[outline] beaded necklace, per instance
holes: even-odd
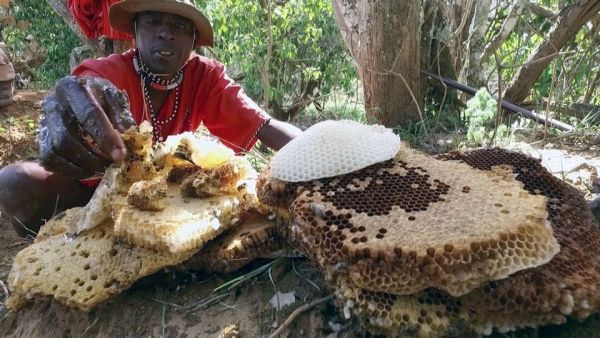
[[[142,61],[138,51],[133,59],[133,62],[136,73],[140,75],[141,85],[144,96],[144,113],[149,120],[151,121],[153,129],[153,142],[155,143],[164,141],[161,135],[162,127],[172,121],[177,114],[179,106],[180,92],[179,86],[182,82],[183,78],[183,66],[171,79],[162,79],[152,73]],[[158,112],[155,112],[150,98],[149,87],[161,91],[167,91],[175,89],[175,102],[171,114],[164,120],[158,119]]]

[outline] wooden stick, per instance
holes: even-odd
[[[501,99],[501,104],[503,108],[511,112],[523,115],[541,124],[547,123],[548,125],[563,131],[570,132],[574,130],[574,127],[570,125],[554,119],[546,118],[540,114],[526,109]],[[420,72],[434,79],[441,81],[445,84],[453,88],[458,89],[468,94],[473,95],[477,92],[477,90],[453,80],[442,77],[427,71],[422,71]]]
[[[316,300],[311,303],[302,306],[294,310],[281,326],[279,326],[276,331],[275,331],[267,338],[277,338],[299,315],[308,310],[316,306],[326,302],[332,299],[334,295],[332,294],[325,297]]]

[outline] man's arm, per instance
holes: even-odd
[[[271,119],[265,126],[261,128],[258,134],[258,139],[270,148],[275,150],[279,150],[286,144],[294,138],[302,133],[300,129],[288,123],[273,119]]]

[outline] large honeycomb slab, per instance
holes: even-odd
[[[294,235],[302,251],[322,267],[346,265],[351,281],[359,288],[401,295],[407,295],[432,287],[442,289],[455,296],[460,296],[490,280],[502,279],[518,271],[546,263],[558,252],[559,246],[547,222],[546,197],[529,194],[518,181],[501,166],[485,173],[462,163],[441,161],[406,148],[401,150],[395,159],[377,164],[351,174],[299,184],[290,184],[268,177],[268,172],[264,174],[259,185],[259,197],[265,203],[280,206],[291,202],[290,210],[295,220]]]
[[[251,209],[260,209],[255,192],[256,174],[245,159],[220,156],[222,148],[189,150],[183,145],[177,148],[177,153],[167,152],[159,155],[152,147],[150,127],[143,124],[138,128],[132,128],[123,135],[128,151],[127,159],[118,167],[109,167],[102,182],[90,202],[85,207],[68,210],[45,224],[35,243],[21,251],[15,259],[9,281],[12,294],[8,305],[15,310],[34,297],[51,296],[66,304],[86,311],[127,288],[138,279],[168,266],[176,265],[187,259],[208,241],[231,226],[237,224],[241,214]],[[202,163],[215,164],[210,168],[200,167],[179,154],[179,150],[185,150]],[[183,194],[180,184],[193,174],[190,186],[194,193]]]
[[[600,305],[600,230],[582,195],[574,188],[556,178],[541,166],[539,161],[522,154],[507,151],[500,149],[490,149],[459,153],[452,153],[443,157],[448,160],[460,161],[485,172],[498,165],[508,165],[530,194],[546,196],[548,200],[546,207],[554,234],[560,244],[561,250],[550,262],[540,267],[520,272],[508,279],[490,283],[465,297],[470,307],[480,309],[475,320],[483,328],[499,327],[506,330],[539,324],[539,318],[548,317],[547,323],[565,322],[567,314],[582,319],[597,311]]]
[[[179,186],[174,184],[168,184],[163,210],[157,211],[142,210],[135,206],[128,203],[125,195],[119,195],[115,197],[113,209],[114,231],[116,236],[122,238],[135,245],[158,250],[163,250],[175,254],[201,248],[207,242],[233,225],[245,207],[239,196],[229,195],[214,196],[209,198],[187,198],[182,196]]]
[[[472,336],[479,334],[488,335],[495,330],[502,333],[522,328],[564,323],[570,315],[582,320],[597,311],[600,306],[600,231],[580,192],[554,177],[540,165],[539,161],[524,155],[499,149],[487,149],[462,153],[458,152],[440,156],[444,160],[461,162],[486,172],[499,167],[508,168],[532,195],[542,195],[547,197],[546,208],[552,228],[561,248],[560,252],[548,263],[535,268],[523,270],[501,280],[488,282],[461,297],[454,297],[445,292],[431,288],[411,295],[395,295],[390,293],[367,290],[354,284],[344,269],[325,270],[326,277],[335,288],[338,306],[347,316],[356,315],[370,332],[392,337],[398,336],[407,337]]]
[[[49,296],[66,305],[88,311],[113,296],[128,288],[138,279],[161,270],[162,268],[179,264],[191,256],[193,252],[180,253],[176,255],[133,246],[115,237],[112,229],[113,225],[110,219],[100,225],[77,236],[71,237],[64,234],[58,234],[36,242],[18,253],[14,261],[8,280],[11,290],[7,305],[11,310],[16,311],[34,297]]]

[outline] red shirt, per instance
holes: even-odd
[[[187,131],[194,131],[202,124],[225,144],[237,152],[250,150],[256,141],[258,130],[270,117],[252,100],[244,92],[226,73],[225,68],[222,64],[214,60],[192,53],[183,71],[183,80],[179,88],[180,92],[179,107],[174,118],[163,126],[161,134],[162,138]],[[118,88],[125,91],[128,96],[133,117],[138,124],[148,119],[144,114],[144,96],[142,92],[140,76],[136,72],[133,65],[134,50],[130,50],[122,54],[114,54],[107,57],[86,60],[73,71],[73,75],[101,77],[110,81]],[[166,121],[173,111],[175,97],[175,90],[171,90],[158,113],[158,120]]]

